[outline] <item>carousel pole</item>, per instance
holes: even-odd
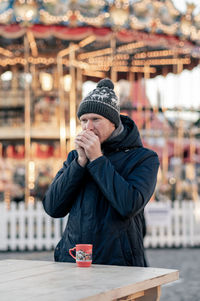
[[[183,152],[184,142],[183,144],[184,137],[183,120],[181,120],[180,115],[180,114],[179,115],[179,117],[177,125],[178,125],[178,136],[177,143],[178,141],[177,148],[177,153],[178,157],[182,158],[181,159],[182,161],[183,157]],[[179,74],[183,71],[183,67],[182,62],[181,64],[178,60],[177,67],[177,74]],[[179,109],[179,114],[180,112],[181,110],[180,106]]]
[[[76,84],[77,88],[77,102],[78,100],[77,104],[79,105],[79,103],[82,99],[83,95],[82,97],[83,79],[83,70],[81,68],[77,68],[77,86]],[[77,129],[78,132],[80,130],[81,132],[81,128],[80,124],[79,124],[76,129]]]
[[[25,201],[26,205],[28,204],[31,199],[30,200],[29,180],[29,166],[30,158],[31,144],[30,129],[31,125],[30,106],[30,101],[31,103],[30,96],[30,84],[27,79],[27,77],[25,77],[25,171],[26,169],[25,176]],[[24,38],[24,46],[25,60],[24,71],[26,76],[29,72],[29,65],[28,61],[29,53],[29,45],[27,35],[25,35]]]
[[[192,129],[192,127],[189,132],[189,137],[190,145],[189,149],[190,155],[190,169],[189,177],[192,183],[192,197],[194,201],[197,201],[199,197],[198,194],[198,185],[195,174],[195,157],[196,147],[194,133]]]
[[[4,193],[4,201],[6,205],[6,208],[9,209],[10,207],[11,198],[10,191],[8,188],[5,188]],[[1,142],[0,145],[0,161],[3,160],[3,142]],[[2,75],[3,71],[2,67],[0,67],[0,68],[0,72]],[[2,88],[2,81],[0,78],[0,88]],[[3,98],[1,94],[0,101],[1,103],[3,100]],[[2,161],[1,164],[3,163]]]
[[[180,121],[179,117],[180,108],[178,108],[178,113],[177,115],[178,117],[176,121],[177,129],[176,133],[175,133],[177,137],[176,138],[174,142],[174,153],[175,157],[179,157],[180,155],[180,127],[179,129],[180,125]],[[174,59],[176,59],[177,60],[177,64],[174,64],[173,67],[173,73],[175,74],[179,74],[181,72],[180,65],[179,63],[178,65],[178,63],[177,53],[174,54]],[[176,91],[177,93],[178,89],[176,86]],[[178,96],[176,93],[176,97],[178,98]]]
[[[4,144],[0,143],[0,159],[3,158],[3,145]]]
[[[135,82],[135,72],[129,71],[128,76],[129,82],[132,82],[130,83]]]
[[[168,180],[167,176],[169,163],[168,154],[169,156],[168,147],[168,140],[169,136],[167,122],[165,118],[164,120],[164,145],[162,157],[162,179],[163,177],[162,182],[165,184],[167,184]]]
[[[194,133],[192,129],[192,127],[189,132],[189,138],[190,144],[189,149],[190,157],[190,161],[193,165],[195,162],[195,155],[196,147]]]
[[[183,120],[180,120],[179,118],[179,155],[182,161],[183,161],[184,144],[184,131],[183,124],[184,126]],[[183,70],[183,64],[179,61],[178,60],[177,69],[177,73],[180,74]]]
[[[151,113],[150,108],[149,108],[145,106],[144,107],[144,117],[145,123],[146,137],[150,136],[149,135],[150,126],[151,120]],[[149,65],[145,65],[144,68],[144,83],[146,86],[146,81],[150,78]],[[146,92],[145,94],[145,101],[146,99]]]
[[[69,148],[71,151],[74,147],[74,140],[76,133],[76,71],[73,62],[75,59],[75,52],[74,47],[70,47],[69,58],[70,71],[71,79],[70,99],[69,103],[70,119],[70,125],[69,132],[70,130],[69,144]],[[73,46],[73,43],[71,43],[70,46]]]
[[[15,65],[11,66],[11,68],[13,76],[11,86],[12,91],[15,96],[16,94],[16,92],[18,88],[18,84],[17,71],[17,67],[18,66]],[[17,103],[17,99],[14,95],[14,105],[18,104]]]
[[[58,55],[57,60],[58,78],[59,82],[58,87],[59,87],[58,91],[59,97],[59,117],[60,135],[60,149],[62,161],[66,159],[66,133],[65,114],[65,102],[64,95],[63,78],[63,74],[62,57]]]
[[[137,102],[137,106],[138,122],[138,129],[141,131],[143,126],[143,119],[142,104],[142,100],[141,85],[142,75],[139,71],[137,75],[138,75],[137,82],[138,80],[137,91],[137,98],[138,98]],[[143,130],[142,132],[142,137],[143,135]]]
[[[130,83],[131,87],[130,85],[130,95],[129,95],[131,102],[132,106],[136,105],[134,103],[134,95],[133,91],[135,83],[135,72],[133,72],[129,71],[128,75],[128,79]],[[134,111],[132,111],[129,113],[130,117],[134,119]]]
[[[168,141],[169,140],[168,123],[166,117],[164,116],[164,127],[163,125],[164,147],[162,153],[162,180],[163,184],[167,184],[168,180],[167,173],[168,175],[169,162],[169,158]],[[164,66],[163,70],[162,68],[162,73],[163,77],[166,76],[166,71],[167,73],[166,66]],[[159,101],[158,99],[158,111],[160,106],[161,108],[161,100]],[[164,112],[162,113],[164,114]]]
[[[113,35],[111,39],[110,46],[112,50],[112,56],[111,54],[112,59],[111,74],[111,79],[113,82],[114,83],[118,82],[117,81],[117,71],[115,70],[113,65],[116,51],[116,39],[114,35]]]
[[[32,76],[32,88],[34,92],[35,90],[35,94],[38,90],[38,88],[39,82],[37,74],[36,65],[34,64],[32,64],[30,68]]]
[[[178,110],[178,112],[177,117],[178,115],[177,126],[177,138],[175,143],[174,144],[175,150],[174,148],[175,156],[175,157],[179,158],[180,162],[176,166],[175,170],[176,182],[176,195],[180,194],[182,189],[181,180],[181,167],[183,163],[183,155],[184,139],[184,135],[183,120],[181,120],[181,116],[180,115],[181,109],[179,105]],[[183,66],[179,61],[177,57],[177,55],[175,55],[175,56],[177,60],[177,64],[173,67],[176,68],[176,74],[180,74],[182,72],[183,68]]]

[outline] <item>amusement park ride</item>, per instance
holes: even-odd
[[[177,74],[186,69],[191,70],[199,64],[200,54],[200,14],[194,14],[195,8],[194,4],[187,4],[187,10],[184,14],[177,10],[171,0],[112,1],[50,0],[38,1],[28,0],[6,1],[0,1],[0,72],[1,76],[0,107],[0,157],[2,169],[0,177],[0,198],[8,203],[12,200],[23,200],[30,202],[42,198],[42,194],[61,163],[66,158],[66,154],[73,146],[73,139],[78,129],[76,114],[76,109],[82,97],[82,84],[88,80],[96,81],[104,77],[109,77],[116,83],[122,79],[130,82],[132,87],[128,101],[121,109],[126,114],[133,114],[143,135],[144,142],[147,146],[153,135],[155,141],[162,136],[163,142],[161,149],[155,144],[155,148],[158,152],[161,160],[162,182],[166,186],[170,183],[178,183],[178,176],[167,177],[171,157],[177,158],[174,162],[188,162],[192,171],[200,162],[199,130],[198,125],[185,133],[182,119],[172,126],[164,115],[166,108],[152,107],[146,98],[143,83],[148,79],[160,75],[166,76],[170,72]],[[159,121],[159,113],[165,118]],[[183,108],[175,108],[179,113]],[[176,166],[176,173],[181,173]]]

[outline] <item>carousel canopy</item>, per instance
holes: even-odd
[[[24,36],[28,39],[30,49],[29,62],[41,66],[56,64],[58,55],[62,57],[66,69],[69,64],[67,56],[72,50],[77,54],[71,64],[82,69],[85,75],[93,74],[99,77],[105,76],[111,69],[122,76],[128,72],[132,72],[153,77],[158,74],[176,73],[184,69],[191,69],[199,63],[200,53],[200,14],[194,15],[195,5],[187,4],[187,10],[184,15],[176,9],[171,0],[150,0],[132,1],[120,0],[116,1],[92,0],[88,1],[76,0],[61,0],[57,1],[53,0],[36,1],[30,0],[1,0],[0,5],[0,66],[6,68],[10,65],[19,64],[24,65]]]

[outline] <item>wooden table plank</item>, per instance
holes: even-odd
[[[93,265],[89,268],[80,268],[72,263],[61,263],[37,261],[9,260],[0,262],[0,301],[10,301],[14,296],[15,301],[35,300],[44,301],[49,301],[58,299],[70,301],[81,300],[85,300],[90,301],[94,300],[105,301],[120,298],[159,286],[178,279],[178,271],[174,270],[151,268],[130,267],[116,266]]]
[[[33,263],[32,262],[27,260],[25,266],[22,260],[14,260],[14,262],[13,264],[13,260],[2,260],[0,266],[1,267],[0,274],[0,283],[1,281],[1,276],[4,281],[5,279],[5,273],[9,273],[8,274],[15,272],[17,272],[15,273],[25,271],[32,269],[33,265]],[[34,268],[39,268],[43,266],[47,266],[46,262],[39,261],[35,261]],[[52,265],[52,262],[49,262],[49,265]]]

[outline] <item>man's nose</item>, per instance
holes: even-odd
[[[89,130],[93,130],[94,129],[93,122],[90,120],[88,120],[86,125],[86,129]]]

